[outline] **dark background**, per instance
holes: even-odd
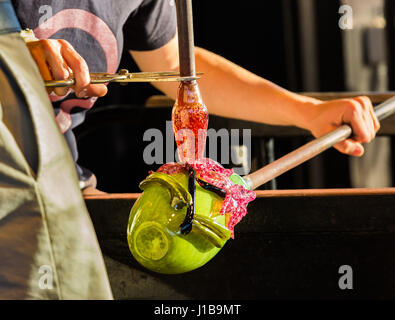
[[[194,1],[194,20],[195,44],[219,54],[253,72],[270,80],[292,91],[305,91],[302,75],[300,51],[300,33],[296,1],[289,0],[279,1],[256,1],[242,2],[218,0],[214,1]],[[134,84],[126,86],[110,83],[108,95],[98,101],[97,105],[88,114],[86,123],[76,130],[80,152],[80,164],[91,169],[98,176],[98,188],[108,192],[139,192],[137,185],[146,175],[149,170],[155,170],[158,166],[144,165],[142,156],[144,148],[148,143],[141,141],[145,128],[158,127],[163,130],[165,121],[171,119],[170,111],[154,112],[143,107],[147,98],[160,92],[148,84]],[[334,0],[321,0],[316,2],[315,12],[317,55],[320,72],[317,85],[319,91],[345,91],[341,30],[338,26],[339,16],[338,11],[340,3]],[[332,149],[315,159],[277,178],[277,188],[284,189],[325,187],[325,188],[350,187],[349,169],[347,157]],[[307,141],[307,138],[283,138],[275,140],[274,152],[276,157],[286,154]],[[138,70],[128,52],[124,52],[120,67],[134,71]],[[314,163],[319,163],[320,177],[317,181]],[[253,158],[260,151],[255,147],[252,151]],[[212,90],[222,90],[218,87]]]

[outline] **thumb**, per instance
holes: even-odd
[[[78,93],[77,95],[79,98],[90,97],[102,97],[106,95],[108,90],[106,85],[102,84],[91,84],[85,88]]]

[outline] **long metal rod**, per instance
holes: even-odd
[[[127,69],[122,69],[117,73],[113,74],[105,73],[90,73],[91,84],[103,84],[111,82],[127,83],[132,82],[168,82],[173,81],[173,82],[197,80],[199,77],[195,75],[202,75],[202,73],[197,73],[192,77],[181,77],[178,72],[141,72],[129,73]],[[75,85],[75,79],[73,75],[70,78],[62,80],[51,80],[45,81],[45,87],[70,87]]]
[[[165,82],[171,82],[192,81],[201,78],[196,76],[192,77],[188,77],[164,76],[162,77],[140,77],[126,78],[122,79],[122,78],[111,79],[107,78],[99,79],[91,79],[90,84],[103,84],[111,82],[124,83],[122,84],[133,83],[142,83]],[[62,80],[49,80],[45,81],[45,87],[71,87],[75,85],[75,79],[73,78]]]
[[[178,33],[179,57],[180,63],[180,77],[193,77],[196,75],[195,66],[194,42],[193,25],[192,0],[176,0],[177,17]]]
[[[303,162],[307,161],[338,143],[348,138],[352,135],[352,128],[348,125],[343,125],[327,134],[310,142],[266,166],[258,170],[251,174],[244,177],[249,189],[253,190],[269,181],[294,168]],[[394,97],[384,102],[375,108],[375,113],[379,120],[382,120],[395,112],[395,97]]]

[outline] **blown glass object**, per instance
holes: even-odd
[[[247,214],[246,205],[255,198],[255,193],[246,189],[245,182],[241,177],[212,160],[204,158],[208,119],[208,112],[201,98],[197,82],[181,82],[178,93],[178,97],[172,112],[173,126],[180,162],[165,164],[156,172],[150,174],[140,185],[143,192],[131,210],[127,230],[128,245],[133,256],[141,265],[152,271],[167,274],[176,274],[190,271],[202,266],[215,256],[225,244],[230,237],[234,237],[233,228]]]
[[[217,254],[231,236],[231,232],[226,226],[226,216],[220,214],[223,198],[215,193],[207,190],[199,185],[196,186],[195,207],[195,213],[191,232],[187,234],[182,234],[180,227],[186,215],[188,206],[192,198],[188,190],[188,173],[180,173],[172,175],[155,171],[140,184],[143,193],[133,206],[130,214],[127,231],[128,244],[131,252],[135,259],[143,266],[148,269],[159,273],[170,274],[184,273],[203,266]],[[243,179],[235,174],[229,178],[239,184]]]

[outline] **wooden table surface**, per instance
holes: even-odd
[[[130,254],[126,239],[126,229],[130,210],[139,194],[91,194],[85,198],[104,255],[115,298],[123,299],[272,299],[295,298],[317,299],[324,298],[338,299],[395,298],[395,188],[385,189],[350,189],[258,191],[256,200],[248,205],[248,215],[235,227],[235,239],[229,241],[216,257],[200,269],[182,275],[159,275],[146,270],[137,263]],[[339,269],[343,265],[351,265],[354,273],[354,290],[341,290],[338,285],[340,276]]]
[[[353,196],[385,195],[395,195],[395,188],[381,188],[377,189],[369,188],[346,188],[342,189],[304,189],[282,190],[259,190],[255,191],[258,198],[277,197],[303,197],[307,196],[312,197],[321,197],[336,196],[340,197]],[[125,199],[136,200],[140,195],[140,193],[107,193],[94,191],[90,191],[88,194],[84,194],[84,198],[87,200],[108,200]]]

